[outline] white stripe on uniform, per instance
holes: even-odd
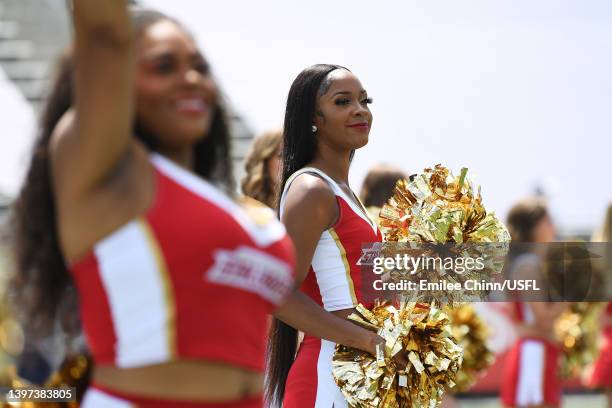
[[[544,385],[545,347],[541,342],[526,340],[521,345],[520,351],[518,379],[516,394],[516,402],[518,406],[535,405],[543,403],[544,399],[543,391]]]
[[[325,340],[321,340],[321,347],[317,363],[317,393],[314,408],[348,408],[348,404],[334,380],[332,374],[332,359],[335,349],[335,343]]]
[[[169,326],[173,319],[168,303],[167,285],[165,271],[160,269],[157,256],[155,252],[156,248],[152,248],[147,227],[137,220],[129,223],[96,245],[95,252],[98,260],[101,278],[109,302],[112,319],[117,339],[116,364],[121,368],[141,366],[168,361],[173,356],[173,346]]]
[[[341,251],[329,230],[325,230],[322,234],[318,242],[313,256],[311,265],[316,277],[325,310],[330,311],[336,311],[356,307],[354,291],[350,275],[350,270],[347,270],[348,266],[343,260],[346,256]]]

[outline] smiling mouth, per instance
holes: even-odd
[[[357,123],[359,124],[348,125],[348,127],[360,129],[365,129],[369,128],[369,124],[367,123]]]
[[[179,113],[183,113],[187,114],[198,115],[204,114],[207,110],[207,105],[202,99],[194,98],[187,99],[183,99],[179,100],[176,104],[176,108]]]

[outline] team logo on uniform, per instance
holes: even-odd
[[[380,257],[381,247],[380,243],[374,243],[362,245],[362,251],[360,257],[356,263],[356,265],[361,266],[374,266],[374,259]]]
[[[290,265],[268,254],[253,248],[243,246],[233,250],[220,249],[215,251],[213,255],[215,261],[213,265],[205,274],[205,279],[214,283],[234,287],[251,292],[256,293],[275,304],[279,304],[293,288],[293,281]]]

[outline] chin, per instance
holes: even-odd
[[[354,146],[353,144],[353,149],[355,149],[355,150],[363,147],[367,145],[369,140],[369,139],[367,136],[365,137],[355,141]]]
[[[186,143],[196,143],[204,139],[208,136],[209,131],[209,127],[197,126],[183,126],[181,127],[177,126],[175,131],[175,135],[176,139],[182,141]]]

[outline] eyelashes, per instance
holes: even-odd
[[[336,100],[335,103],[337,106],[341,106],[350,104],[350,99],[346,98],[343,98]],[[373,103],[373,98],[369,97],[367,98],[362,100],[359,102],[363,105],[368,105]]]

